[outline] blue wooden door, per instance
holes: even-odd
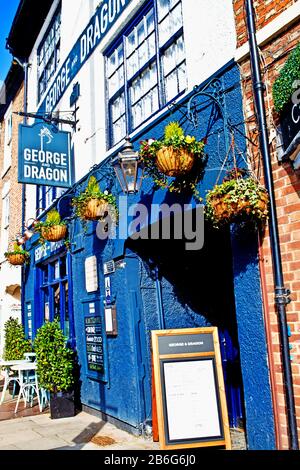
[[[242,384],[238,349],[236,348],[228,331],[219,329],[219,337],[222,359],[223,371],[225,384],[229,421],[230,427],[235,428],[244,427],[244,414],[242,394]]]

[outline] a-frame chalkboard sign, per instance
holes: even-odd
[[[223,446],[231,450],[231,446],[227,408],[219,343],[217,328],[213,327],[202,328],[152,331],[153,363],[159,439],[161,449],[193,448],[198,447]]]

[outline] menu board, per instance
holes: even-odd
[[[231,448],[227,409],[217,327],[188,329],[152,331],[153,359],[155,394],[160,445],[162,449],[168,449],[219,446],[226,446],[226,450]]]
[[[97,316],[91,317],[85,317],[85,330],[86,346],[87,360],[88,370],[103,373],[104,371],[104,366],[103,343],[103,331],[101,317]]]

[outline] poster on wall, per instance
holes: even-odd
[[[45,123],[38,123],[31,126],[22,124],[19,125],[18,171],[18,182],[28,184],[52,186],[64,188],[70,188],[72,185],[71,144],[71,134],[68,132],[60,131],[53,126]]]
[[[202,328],[152,331],[153,364],[156,411],[159,439],[161,449],[172,449],[220,446],[224,445],[227,449],[231,449],[228,416],[217,328],[213,327]]]

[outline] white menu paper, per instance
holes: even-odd
[[[202,360],[164,363],[164,368],[166,395],[167,414],[170,440],[179,440],[210,437],[221,437],[221,432],[218,411],[216,392],[216,386],[212,359]]]

